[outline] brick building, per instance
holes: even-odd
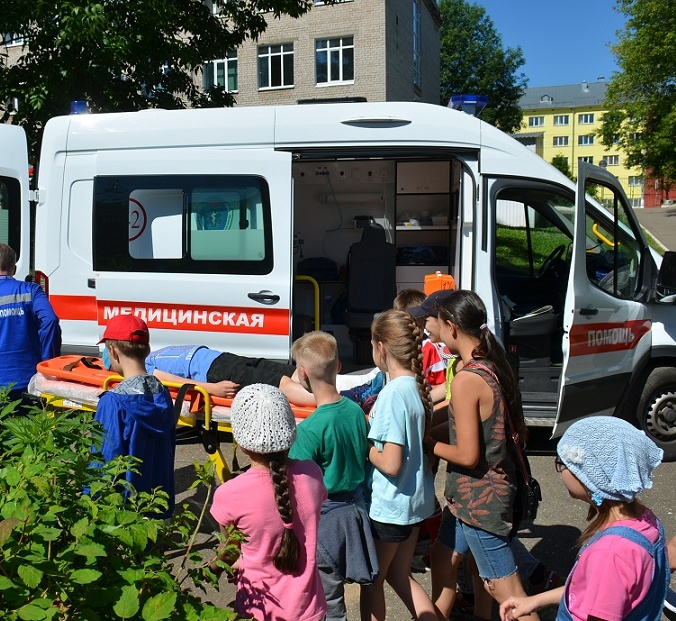
[[[258,41],[247,41],[227,58],[206,66],[203,78],[207,84],[214,81],[225,86],[234,94],[238,106],[293,104],[304,101],[341,99],[363,99],[369,101],[419,101],[438,104],[440,95],[440,13],[434,0],[346,0],[336,5],[327,5],[321,0],[315,0],[312,9],[303,17],[296,19],[285,16],[269,22],[268,28]]]

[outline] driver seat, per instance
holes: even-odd
[[[509,352],[518,356],[519,366],[547,366],[551,364],[552,344],[552,337],[559,322],[559,316],[555,313],[552,305],[546,305],[519,316],[513,316],[513,305],[503,298],[503,307],[506,315],[508,331],[508,346]]]

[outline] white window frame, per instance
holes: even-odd
[[[421,83],[421,11],[420,0],[413,0],[413,81],[414,85],[420,87]]]
[[[24,45],[24,41],[23,37],[16,34],[8,33],[3,34],[3,42],[6,47],[12,47]]]
[[[620,156],[618,155],[608,155],[604,158],[606,161],[608,166],[619,166],[620,164]]]
[[[595,141],[594,139],[594,135],[592,134],[583,134],[578,136],[578,146],[593,146]]]
[[[543,116],[532,116],[528,118],[528,126],[531,127],[540,127],[544,126],[545,122],[545,117]]]
[[[258,73],[258,91],[289,89],[295,86],[294,79],[294,46],[293,42],[288,42],[277,44],[269,44],[259,45],[257,51]],[[278,58],[281,80],[281,85],[272,85],[273,64]],[[268,76],[268,85],[261,85],[261,74],[260,67],[262,59],[266,59]],[[286,83],[285,68],[285,59],[291,58],[291,72],[292,74],[290,83]],[[274,48],[279,48],[279,51],[273,51]]]
[[[569,125],[569,115],[554,115],[553,120],[554,127],[555,126],[565,126]]]
[[[578,164],[584,162],[588,163],[593,164],[593,156],[581,156],[579,157],[578,158]]]
[[[315,40],[315,72],[316,86],[319,87],[354,84],[354,72],[355,68],[354,55],[354,35],[341,36]],[[343,63],[344,55],[347,50],[351,50],[352,56],[352,78],[344,79],[343,74]],[[326,65],[327,73],[325,82],[318,82],[318,56],[321,52],[326,54]],[[331,70],[331,58],[337,54],[338,58],[339,75],[337,79],[332,79]],[[348,39],[352,43],[345,43]]]
[[[642,176],[636,175],[638,176],[629,176],[628,179],[628,186],[631,187],[642,187],[644,184],[644,179]]]
[[[578,115],[578,124],[581,125],[589,125],[594,124],[595,117],[594,113],[584,113]]]
[[[211,76],[210,83],[217,86],[224,86],[229,93],[238,93],[238,83],[239,78],[238,71],[238,53],[236,49],[229,51],[226,58],[214,60],[206,64],[205,71],[211,72]],[[229,87],[229,70],[234,63],[235,73],[235,81],[237,85],[237,88],[231,89]],[[219,84],[218,77],[218,69],[219,65],[223,65],[224,84]]]
[[[553,146],[556,147],[565,147],[569,146],[569,136],[554,136],[553,139]]]

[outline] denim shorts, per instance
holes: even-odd
[[[439,532],[439,539],[444,545],[460,554],[465,555],[470,551],[474,557],[480,577],[484,580],[505,578],[516,572],[517,568],[508,537],[499,536],[469,525],[455,518],[446,507],[442,518],[442,522]]]

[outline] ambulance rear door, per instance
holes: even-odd
[[[0,242],[7,244],[13,248],[17,255],[17,269],[16,278],[23,279],[29,273],[30,267],[29,204],[29,168],[26,136],[22,127],[2,124],[0,128],[0,143],[2,147],[0,154]]]
[[[93,261],[99,333],[111,316],[121,313],[137,314],[149,322],[152,349],[171,344],[203,344],[213,348],[250,356],[288,360],[290,343],[292,265],[292,200],[291,155],[266,148],[242,149],[199,149],[181,148],[99,153],[94,181],[93,232]]]
[[[574,421],[589,415],[612,415],[630,387],[631,374],[641,358],[648,355],[651,347],[651,323],[649,299],[652,282],[656,275],[656,267],[638,222],[617,179],[604,169],[583,163],[579,167],[572,263],[564,313],[563,370],[554,435],[558,436]]]

